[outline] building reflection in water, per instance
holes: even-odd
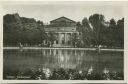
[[[57,67],[60,68],[69,69],[73,69],[80,68],[79,65],[80,67],[84,59],[84,56],[86,56],[86,51],[71,50],[62,50],[64,49],[60,50],[54,49],[50,49],[48,50],[42,50],[42,55],[47,57],[47,59],[45,59],[45,64],[44,62],[45,66],[53,66],[57,68]]]
[[[102,72],[103,73],[114,72],[114,73],[123,71],[123,52],[102,52],[99,54],[95,51],[80,50],[70,49],[42,49],[38,50],[24,50],[21,52],[17,50],[10,50],[4,51],[4,69],[8,69],[11,70],[13,66],[14,67],[16,67],[13,69],[17,69],[21,70],[31,68],[35,69],[39,68],[43,68],[43,69],[47,68],[51,70],[56,69],[62,68],[67,69],[75,69],[81,71],[81,70],[88,71],[88,73],[91,73],[92,71],[100,73]]]

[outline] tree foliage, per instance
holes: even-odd
[[[17,14],[8,14],[3,17],[4,25],[3,23],[4,28],[3,33],[4,31],[4,35],[3,42],[4,40],[4,45],[18,45],[19,43],[33,45],[38,44],[42,42],[43,38],[45,39],[45,33],[43,27],[43,22],[39,21],[34,20],[36,19],[30,18],[21,17]]]
[[[81,46],[97,46],[101,45],[109,47],[119,47],[123,48],[124,44],[124,18],[121,18],[123,19],[117,21],[117,23],[113,18],[108,22],[109,21],[105,21],[105,19],[104,15],[98,14],[94,14],[90,16],[88,21],[87,17],[86,19],[85,17],[80,24],[80,22],[77,23],[77,29],[82,35],[81,34],[81,38],[82,36],[81,41],[83,41],[83,45]]]

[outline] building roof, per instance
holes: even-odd
[[[52,22],[62,18],[69,20],[75,23],[77,22],[66,17],[62,16],[62,17],[55,19],[49,22]]]

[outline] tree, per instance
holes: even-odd
[[[109,40],[108,44],[110,45],[107,45],[111,47],[116,45],[115,42],[116,42],[115,37],[116,39],[116,34],[117,30],[116,25],[116,21],[112,18],[110,21],[108,31],[108,42]]]
[[[93,27],[93,34],[95,39],[94,43],[95,41],[95,45],[101,45],[102,43],[102,39],[101,41],[102,37],[102,33],[101,35],[102,30],[101,32],[103,25],[104,21],[105,23],[104,16],[100,14],[94,14],[90,16],[89,19],[90,22]]]
[[[4,16],[3,19],[3,24],[4,22],[3,27],[3,31],[4,39],[3,37],[4,45],[8,44],[6,45],[17,45],[17,44],[19,41],[20,33],[20,29],[21,31],[22,26],[19,15],[17,14],[12,14],[14,15],[8,14]]]
[[[48,34],[47,39],[48,37],[47,41],[48,40],[49,43],[50,41],[50,45],[53,45],[54,41],[56,41],[57,38],[56,38],[54,34],[56,34],[54,32],[50,31]]]
[[[20,17],[19,14],[15,13],[17,14],[8,14],[3,17],[4,25],[3,23],[4,29],[3,27],[4,36],[3,41],[4,39],[4,45],[16,46],[20,43],[24,44],[37,45],[43,42],[41,41],[45,39],[46,39],[46,35],[44,29],[43,22],[39,21],[36,21],[36,20],[32,18]]]
[[[125,48],[124,47],[124,18],[122,18],[122,19],[117,21],[117,37],[118,35],[117,39],[119,40],[117,40],[119,47]]]
[[[78,37],[77,33],[73,33],[71,37],[71,42],[73,46],[73,47],[77,47]]]
[[[92,42],[92,38],[93,40],[92,36],[93,38],[92,33],[93,33],[91,28],[90,25],[89,20],[86,18],[85,17],[82,21],[82,32],[81,30],[82,34],[82,39],[84,43],[84,46],[90,46]]]
[[[89,24],[89,20],[85,17],[82,21],[82,26],[86,27],[87,28],[91,28]]]
[[[44,25],[42,21],[37,21],[37,22],[39,26],[38,27],[39,32],[40,30],[39,34],[40,34],[39,38],[41,43],[44,42],[42,41],[47,39],[47,36],[44,29]]]
[[[78,32],[82,32],[82,26],[80,22],[77,22],[76,25],[76,29]]]

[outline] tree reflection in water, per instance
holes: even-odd
[[[102,52],[99,54],[95,52],[97,51],[76,50],[55,49],[54,49],[46,49],[41,50],[24,50],[21,52],[17,50],[9,51],[10,50],[4,51],[4,79],[9,79],[8,76],[14,76],[13,79],[31,79],[50,80],[123,80],[123,52]],[[19,77],[23,77],[26,76],[29,78],[17,78]]]

